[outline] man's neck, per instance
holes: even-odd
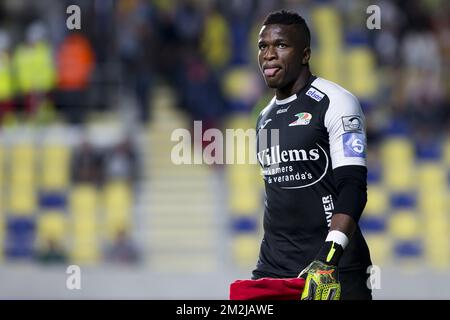
[[[299,77],[297,79],[293,84],[292,86],[288,86],[284,88],[282,88],[276,89],[276,98],[279,100],[285,99],[299,92],[306,85],[311,74],[309,67],[305,67],[300,73]]]

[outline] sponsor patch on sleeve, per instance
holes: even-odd
[[[357,133],[354,132],[350,133],[344,133],[343,136],[343,142],[344,156],[347,157],[359,157],[363,158],[366,156],[365,147],[365,139],[363,134],[361,133]]]
[[[353,115],[349,116],[345,116],[341,117],[343,125],[343,129],[348,132],[351,131],[361,131],[363,127],[362,123],[363,124],[361,116],[357,115]]]
[[[324,95],[324,94],[315,89],[311,87],[306,93],[306,95],[317,101],[321,101],[323,99]]]

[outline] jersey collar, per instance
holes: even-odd
[[[275,99],[275,103],[278,105],[281,105],[289,103],[295,100],[296,98],[297,100],[297,94],[294,94],[289,97],[281,100]]]

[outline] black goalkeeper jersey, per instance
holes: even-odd
[[[259,278],[263,276],[278,277],[294,277],[314,259],[324,242],[328,233],[337,197],[337,190],[334,182],[333,169],[348,165],[366,166],[366,155],[365,120],[358,101],[351,93],[334,83],[311,75],[306,85],[300,92],[286,99],[278,100],[274,97],[267,107],[260,113],[257,122],[257,157],[262,169],[265,184],[264,237],[261,244],[260,253],[254,277]],[[339,264],[340,271],[363,269],[371,265],[368,247],[358,227],[346,248]]]

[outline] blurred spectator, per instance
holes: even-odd
[[[185,57],[182,66],[179,71],[178,88],[180,96],[180,105],[187,110],[194,120],[204,120],[203,127],[206,131],[208,127],[218,127],[217,122],[225,113],[225,100],[218,80],[212,71],[208,67],[204,60],[196,49],[192,48]]]
[[[139,0],[126,0],[120,2],[118,6],[117,18],[118,26],[117,38],[118,42],[118,51],[122,65],[122,69],[123,85],[136,96],[139,112],[139,120],[145,123],[149,120],[151,115],[150,110],[151,85],[153,81],[153,74],[155,71],[155,66],[158,62],[155,58],[155,52],[159,51],[154,9],[151,3]]]
[[[7,31],[3,30],[0,30],[0,120],[2,120],[4,115],[12,111],[14,106],[14,91],[10,49],[11,41],[10,37]]]
[[[71,166],[72,177],[72,181],[76,183],[92,183],[98,186],[101,186],[104,180],[103,173],[103,155],[97,150],[85,139],[75,151],[74,150]]]
[[[211,6],[210,12],[206,15],[206,19],[201,41],[201,48],[204,56],[210,67],[214,70],[220,70],[226,67],[231,57],[231,37],[229,25],[225,18],[215,6]]]
[[[57,52],[58,91],[56,97],[57,105],[70,123],[78,124],[82,122],[89,106],[86,104],[87,96],[86,98],[88,84],[94,67],[94,54],[88,39],[82,33],[73,33],[67,35]]]
[[[158,44],[161,46],[158,49],[158,56],[157,71],[160,76],[171,85],[175,86],[177,73],[182,67],[180,62],[183,58],[184,54],[183,48],[180,44],[180,35],[178,34],[175,22],[175,11],[171,10],[159,12],[157,23]]]
[[[193,0],[181,0],[178,5],[176,9],[175,16],[175,25],[176,31],[180,38],[180,43],[182,46],[189,45],[193,45],[197,47],[199,44],[200,36],[202,31],[203,25],[204,14],[200,10],[200,9]]]
[[[111,148],[111,150],[107,151],[105,155],[105,179],[110,180],[124,180],[132,184],[137,180],[138,176],[138,170],[137,157],[135,147],[132,143],[131,139],[132,138],[128,137],[116,145]]]
[[[41,21],[36,21],[29,26],[26,31],[26,39],[25,43],[21,43],[16,49],[13,57],[14,63],[14,70],[17,81],[17,88],[25,110],[29,114],[35,113],[39,108],[49,97],[49,93],[54,89],[55,83],[56,73],[53,56],[52,46],[47,40],[47,32],[45,24]]]
[[[401,43],[402,60],[404,64],[403,73],[403,98],[402,104],[403,114],[406,118],[410,127],[418,132],[430,132],[433,136],[437,136],[446,125],[447,116],[444,99],[445,98],[444,91],[442,71],[443,67],[441,55],[436,36],[431,30],[429,18],[422,14],[414,13],[412,17],[417,18],[413,23],[411,31],[406,34]]]
[[[131,239],[128,233],[125,229],[122,229],[117,232],[116,237],[113,242],[106,250],[105,257],[107,262],[116,263],[131,264],[139,262],[140,258],[137,248],[134,243]]]
[[[108,111],[111,107],[121,71],[121,83],[137,102],[140,122],[150,121],[153,85],[165,83],[175,88],[180,98],[180,105],[188,109],[194,118],[217,124],[229,109],[229,96],[220,92],[220,83],[228,73],[237,67],[255,66],[256,39],[258,30],[254,29],[269,11],[282,7],[298,10],[313,22],[315,2],[279,1],[272,0],[262,1],[215,0],[207,2],[191,0],[159,1],[138,0],[104,1],[76,0],[76,4],[81,6],[83,14],[83,34],[70,34],[61,43],[49,42],[62,40],[64,32],[54,30],[57,23],[65,23],[66,14],[62,8],[70,3],[66,1],[51,10],[45,10],[49,0],[27,5],[13,1],[0,4],[11,39],[0,35],[0,52],[0,115],[12,109],[11,94],[19,94],[18,105],[24,105],[26,111],[33,112],[45,103],[57,80],[57,104],[71,123],[84,123],[84,112],[76,112],[92,104],[92,109]],[[343,44],[356,31],[362,39],[371,38],[370,49],[376,54],[381,78],[380,93],[366,102],[381,115],[388,117],[390,113],[407,127],[414,127],[423,116],[438,120],[440,129],[449,123],[448,110],[449,99],[448,92],[449,39],[448,4],[444,1],[378,1],[382,14],[382,28],[375,31],[360,27],[367,17],[357,13],[366,7],[362,3],[335,0],[327,3],[343,16]],[[11,62],[7,57],[8,43],[19,44],[11,48]],[[430,105],[430,111],[423,115],[425,108],[417,108],[424,103]],[[427,82],[427,94],[423,93],[424,87],[417,78]],[[20,38],[23,26],[27,26],[25,30],[25,43]],[[373,126],[373,133],[378,134],[384,130]],[[52,57],[52,47],[57,48],[56,59]],[[12,69],[12,82],[8,80],[8,69]],[[382,87],[395,86],[394,91]],[[46,25],[51,25],[53,30],[47,30]],[[371,110],[367,114],[369,118],[373,115]],[[54,60],[58,68],[55,72]],[[399,89],[401,97],[397,97]]]
[[[44,264],[62,264],[66,263],[68,259],[66,252],[62,247],[60,243],[52,239],[48,239],[46,244],[44,248],[37,252],[37,257],[36,257],[38,261]]]

